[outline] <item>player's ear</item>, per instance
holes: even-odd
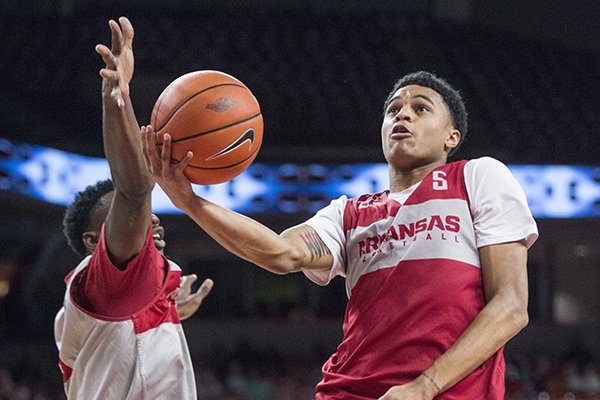
[[[82,239],[87,250],[90,254],[93,252],[96,247],[98,243],[99,237],[99,232],[91,231],[87,231],[89,232],[84,232],[82,236]]]
[[[461,134],[457,129],[451,129],[446,139],[445,144],[446,148],[448,149],[452,149],[457,147],[460,142]]]

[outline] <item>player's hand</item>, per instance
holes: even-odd
[[[214,282],[210,279],[205,279],[196,292],[197,293],[192,293],[191,286],[197,279],[197,275],[193,274],[182,276],[180,287],[171,293],[171,297],[175,299],[179,319],[183,321],[196,313],[203,301],[208,295],[214,286]]]
[[[157,138],[152,126],[141,127],[143,150],[147,165],[155,179],[176,207],[185,210],[187,205],[196,197],[194,193],[190,182],[183,173],[184,170],[193,156],[192,152],[188,152],[181,160],[172,160],[171,153],[171,137],[167,133],[163,137],[163,143],[159,147],[157,143]]]
[[[381,397],[377,400],[432,400],[437,394],[435,390],[428,386],[417,381],[413,381],[406,384],[395,386],[390,389]]]
[[[106,65],[106,67],[100,70],[100,75],[104,78],[105,90],[109,91],[110,96],[120,108],[124,107],[124,99],[129,96],[129,84],[132,78],[134,70],[134,58],[132,46],[134,35],[133,27],[129,20],[125,17],[119,17],[119,23],[113,20],[109,20],[109,26],[112,34],[110,50],[107,46],[100,44],[96,45],[95,50],[102,58]]]

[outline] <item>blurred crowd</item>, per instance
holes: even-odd
[[[59,371],[56,361],[57,354],[51,333],[52,317],[60,305],[63,287],[62,281],[55,277],[64,275],[48,268],[38,268],[46,273],[40,273],[34,264],[40,252],[31,246],[12,259],[0,259],[0,281],[10,282],[11,286],[0,300],[0,400],[65,400]],[[321,367],[331,350],[327,349],[314,349],[300,358],[284,354],[275,349],[259,349],[244,341],[231,349],[214,349],[204,354],[193,354],[199,400],[308,400],[313,398],[315,385],[321,378]],[[600,399],[600,357],[573,339],[570,348],[554,355],[530,347],[524,352],[515,352],[508,346],[506,352],[506,400]],[[58,264],[54,256],[44,255],[43,259]],[[66,254],[63,250],[59,258],[65,263]],[[36,277],[37,285],[24,278]],[[280,314],[281,324],[286,323],[285,315]],[[203,314],[209,314],[210,308],[208,303]],[[541,338],[540,346],[550,339]],[[41,294],[37,296],[26,295],[28,292]]]
[[[195,369],[199,400],[307,400],[313,398],[315,385],[320,379],[320,369],[323,360],[298,360],[283,356],[274,350],[259,351],[250,347],[246,344],[242,344],[233,353],[226,355],[221,351],[215,351],[210,355],[195,358]],[[576,348],[557,358],[543,353],[527,353],[507,356],[506,383],[506,400],[551,400],[555,399],[568,400],[600,400],[600,362],[584,349]],[[26,368],[27,372],[7,368],[0,365],[0,400],[60,400],[65,399],[60,382],[49,382],[34,368]]]
[[[600,361],[591,355],[589,351],[579,347],[575,347],[560,357],[557,357],[542,353],[517,354],[513,356],[507,357],[506,378],[506,399],[517,400],[527,400],[532,399],[545,400],[562,399],[566,400],[577,399],[585,400],[600,399]]]
[[[53,315],[60,306],[64,285],[61,279],[65,272],[46,267],[46,263],[55,266],[74,264],[66,261],[68,252],[40,251],[35,245],[29,245],[13,257],[0,258],[0,282],[6,282],[6,290],[0,294],[0,400],[65,400],[57,361],[57,354],[51,331]],[[241,342],[232,349],[214,349],[204,354],[193,354],[199,400],[308,400],[313,398],[315,385],[321,378],[321,366],[329,355],[331,349],[313,349],[301,358],[283,354],[275,349],[258,349],[248,343]],[[550,353],[528,346],[522,353],[512,350],[509,343],[506,352],[506,396],[507,400],[600,399],[600,360],[593,350],[577,344],[577,339],[568,341],[572,346],[560,352]],[[552,340],[541,336],[537,342],[542,349]],[[282,312],[269,318],[280,318],[282,325],[289,321]],[[211,315],[210,303],[202,311],[204,315]],[[37,265],[37,259],[45,260],[44,264]],[[215,297],[213,306],[222,302]],[[294,348],[294,341],[290,339],[289,348]],[[312,318],[320,319],[318,314]]]
[[[323,154],[318,148],[329,146],[328,158],[339,159],[339,153],[357,157],[366,149],[379,150],[379,119],[373,118],[394,81],[403,74],[420,69],[441,73],[463,92],[471,108],[470,125],[475,129],[459,153],[465,158],[490,154],[509,163],[596,163],[600,124],[597,105],[600,101],[600,58],[592,51],[577,50],[493,30],[475,24],[449,25],[436,20],[424,12],[405,9],[399,12],[364,8],[337,7],[321,12],[306,10],[300,3],[315,4],[328,2],[296,2],[298,7],[266,7],[236,12],[203,12],[204,7],[182,12],[155,12],[147,2],[136,2],[135,10],[126,13],[136,26],[136,86],[145,90],[134,95],[138,117],[149,116],[155,96],[175,77],[194,70],[213,69],[227,72],[243,80],[258,98],[265,117],[265,132],[269,133],[261,158],[270,146],[272,154],[292,146],[305,146],[311,150],[302,154],[302,160]],[[84,154],[102,155],[99,127],[102,112],[96,101],[100,83],[95,72],[100,66],[93,46],[105,37],[106,21],[115,17],[101,7],[93,12],[61,16],[36,16],[22,29],[22,19],[0,15],[0,52],[13,56],[0,58],[0,71],[6,83],[0,90],[7,98],[0,110],[0,125],[8,139],[35,143]],[[586,35],[585,24],[578,25],[582,36],[597,36],[595,29]],[[68,1],[76,10],[88,2]],[[280,161],[287,163],[292,152],[285,151]],[[74,104],[66,118],[63,104]],[[67,46],[72,37],[78,38],[77,45]],[[352,154],[338,150],[352,145]],[[430,2],[388,2],[397,4]],[[195,2],[173,2],[181,5]]]

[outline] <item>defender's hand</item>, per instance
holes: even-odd
[[[180,288],[179,288],[170,295],[175,299],[179,318],[182,321],[189,318],[197,311],[214,286],[214,282],[210,279],[205,279],[199,288],[196,293],[192,293],[191,288],[192,284],[197,280],[197,276],[194,274],[182,276]]]
[[[112,34],[111,45],[111,49],[102,44],[98,44],[95,48],[96,52],[100,55],[106,64],[106,67],[100,70],[100,74],[104,80],[104,88],[121,109],[124,105],[124,99],[129,96],[129,84],[132,78],[134,70],[134,58],[132,46],[134,35],[133,27],[129,20],[125,17],[121,17],[118,24],[115,20],[109,20],[109,25]]]

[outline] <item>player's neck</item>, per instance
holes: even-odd
[[[445,160],[437,160],[437,161],[416,167],[403,168],[390,165],[388,167],[390,187],[390,193],[400,192],[410,187],[423,180],[427,174],[428,174],[434,169],[445,164]]]

